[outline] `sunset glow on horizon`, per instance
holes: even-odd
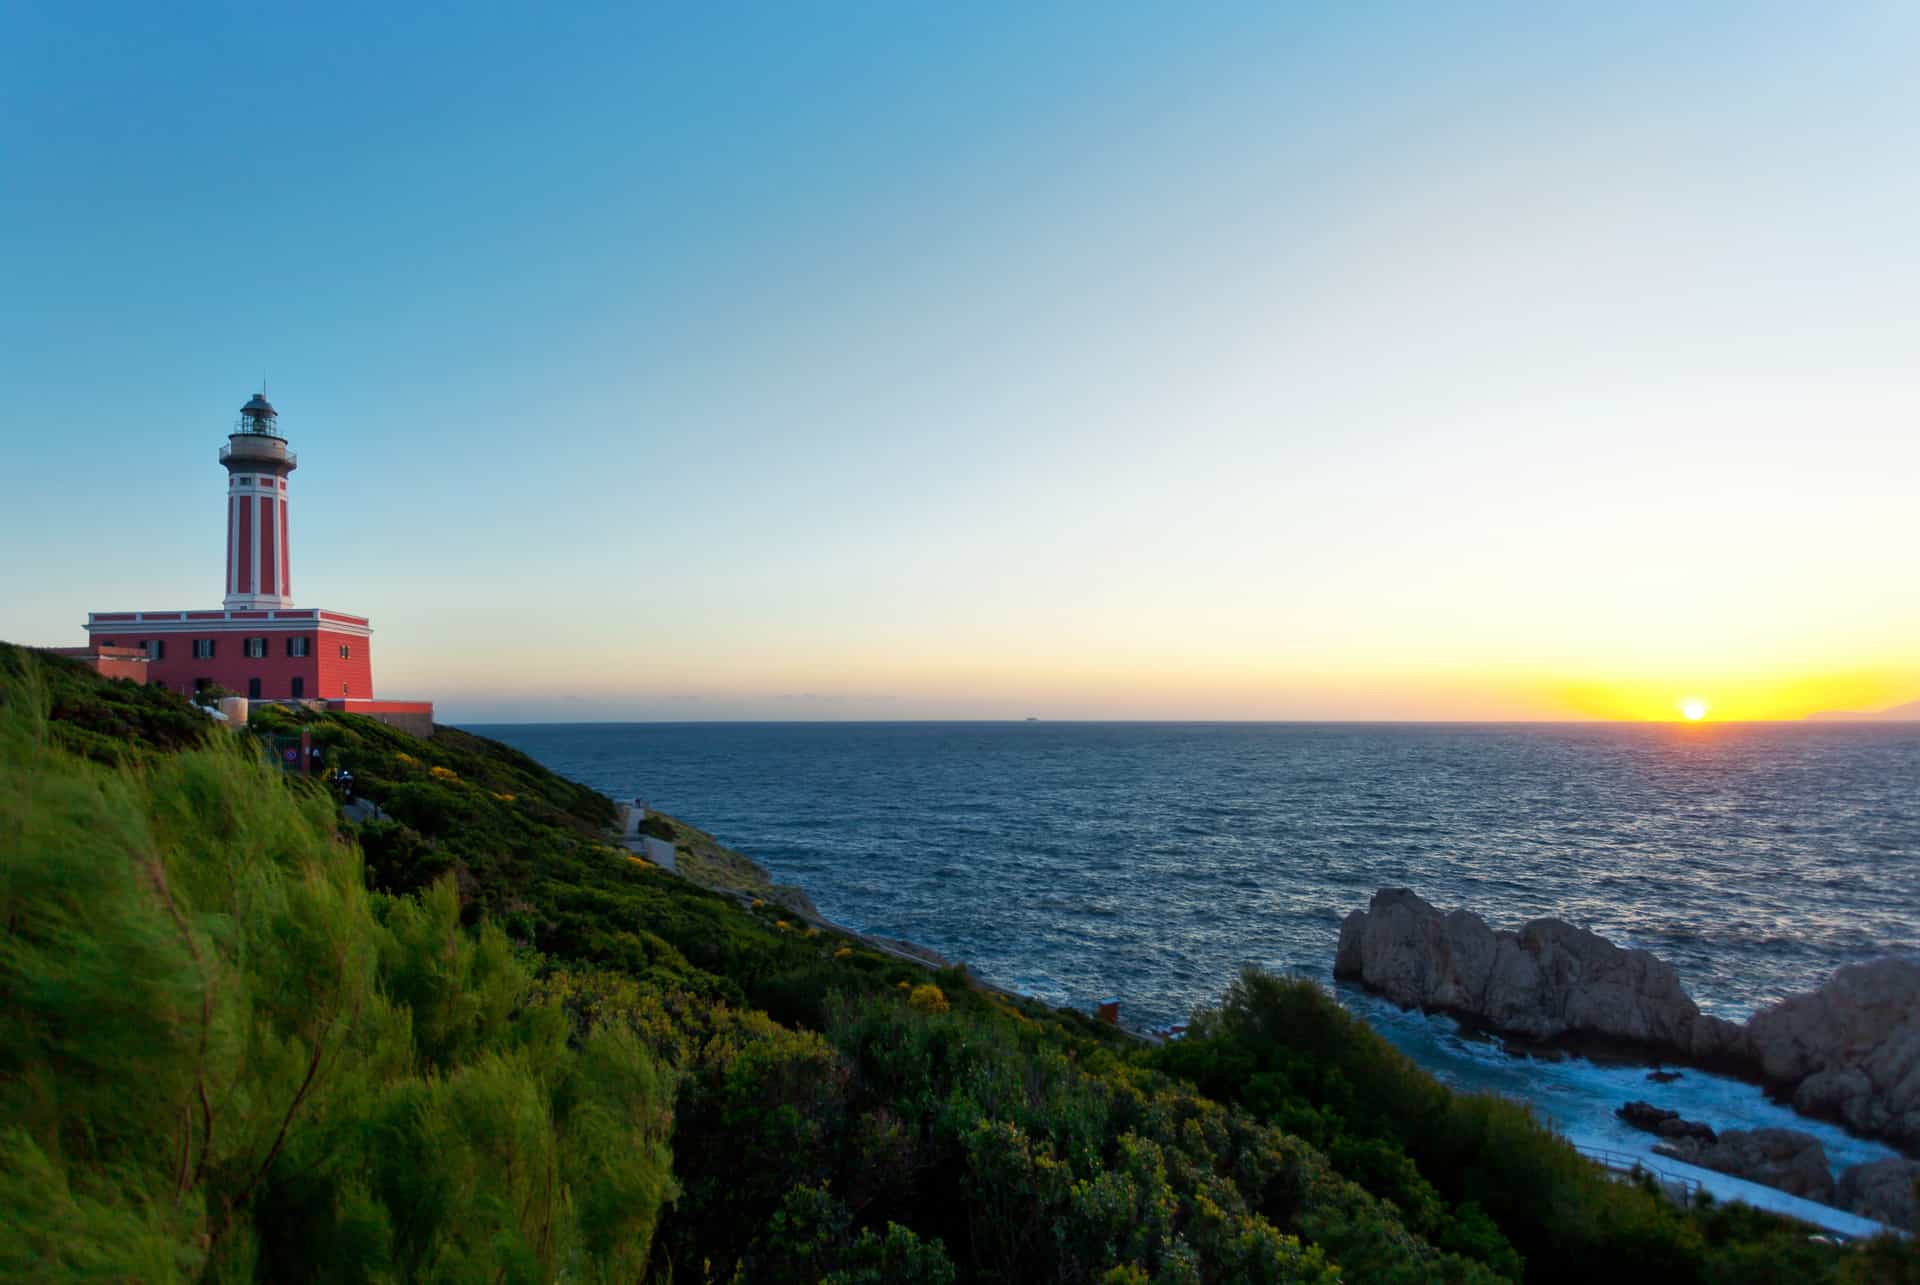
[[[1368,13],[1231,3],[1204,21],[1175,9],[769,11],[754,24],[590,5],[467,16],[454,39],[432,14],[235,11],[191,21],[135,5],[29,7],[0,51],[12,201],[0,205],[0,238],[24,247],[0,326],[10,431],[0,480],[0,543],[35,555],[7,560],[0,639],[72,645],[88,612],[218,604],[225,536],[217,445],[263,371],[298,456],[295,601],[373,617],[380,692],[434,698],[448,721],[984,718],[1748,721],[1889,708],[1920,698],[1915,478],[1920,478],[1920,168],[1887,159],[1920,153],[1920,7],[1863,5],[1797,12],[1630,4],[1545,12],[1513,4]],[[101,469],[103,415],[124,455],[110,508],[76,518],[72,481]],[[266,48],[283,92],[235,98],[230,75]]]

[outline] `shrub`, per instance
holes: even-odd
[[[931,982],[912,987],[909,996],[909,1003],[918,1011],[928,1014],[940,1014],[949,1011],[950,1005],[945,993]]]
[[[195,690],[189,698],[192,704],[206,708],[215,709],[219,708],[223,700],[234,695],[231,691],[216,683],[210,683]]]
[[[1614,1183],[1562,1141],[1537,1125],[1523,1106],[1488,1095],[1460,1095],[1448,1091],[1310,981],[1281,979],[1249,968],[1232,986],[1219,1009],[1199,1016],[1186,1039],[1155,1054],[1155,1064],[1192,1079],[1211,1095],[1245,1103],[1262,1116],[1330,1138],[1334,1162],[1377,1194],[1402,1205],[1414,1226],[1512,1276],[1524,1270],[1558,1280],[1601,1280],[1639,1271],[1666,1278],[1693,1279],[1702,1271],[1703,1244],[1684,1216],[1656,1194]]]
[[[50,746],[45,716],[21,685],[0,689],[0,834],[7,856],[0,896],[0,1120],[0,1271],[17,1280],[87,1275],[146,1280],[346,1277],[551,1276],[564,1261],[586,1279],[631,1278],[647,1257],[656,1213],[669,1195],[670,1086],[630,1035],[590,1033],[576,1049],[561,1009],[526,1006],[528,979],[496,931],[464,932],[449,884],[419,902],[368,893],[356,848],[338,841],[333,805],[319,791],[285,779],[236,740],[157,758],[140,768],[83,761]]]

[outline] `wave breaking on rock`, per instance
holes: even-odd
[[[1353,911],[1343,922],[1334,965],[1335,978],[1354,981],[1404,1007],[1445,1012],[1509,1037],[1587,1049],[1597,1046],[1729,1072],[1761,1082],[1804,1114],[1836,1121],[1861,1134],[1881,1138],[1912,1152],[1920,1151],[1920,964],[1891,958],[1841,967],[1816,991],[1794,995],[1755,1014],[1743,1026],[1704,1014],[1687,994],[1672,966],[1645,950],[1625,950],[1596,934],[1551,917],[1529,921],[1517,931],[1495,930],[1470,910],[1441,911],[1407,888],[1378,890],[1367,909]]]

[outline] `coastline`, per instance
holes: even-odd
[[[1401,1006],[1447,1014],[1504,1040],[1511,1051],[1562,1050],[1655,1066],[1671,1064],[1748,1080],[1807,1120],[1825,1120],[1913,1155],[1920,1152],[1920,966],[1891,956],[1839,967],[1815,989],[1786,996],[1737,1024],[1703,1013],[1671,963],[1646,949],[1623,949],[1602,935],[1555,917],[1533,918],[1516,929],[1496,929],[1471,909],[1442,911],[1408,887],[1386,887],[1343,920],[1333,973]]]
[[[1610,1110],[1597,1121],[1563,1119],[1531,1092],[1501,1092],[1520,1101],[1591,1162],[1624,1180],[1643,1172],[1655,1176],[1684,1202],[1698,1191],[1790,1217],[1827,1233],[1857,1240],[1886,1230],[1907,1237],[1911,1232],[1832,1205],[1797,1197],[1766,1185],[1658,1153],[1650,1135],[1614,1128]],[[967,966],[916,943],[863,932],[826,917],[800,885],[779,883],[765,866],[677,816],[647,808],[647,815],[669,827],[680,855],[678,875],[749,910],[764,902],[782,907],[809,924],[934,973]],[[1534,1079],[1545,1067],[1558,1067],[1566,1080],[1590,1079],[1608,1070],[1635,1076],[1673,1061],[1650,1042],[1577,1035],[1539,1040],[1505,1034],[1471,1014],[1402,1007],[1403,1012],[1439,1033],[1450,1023],[1461,1043],[1492,1051],[1517,1078]],[[1348,991],[1390,1004],[1384,997],[1338,981],[1331,971],[1318,978],[1337,999],[1424,1069],[1457,1089],[1477,1090],[1409,1045],[1406,1024],[1380,1023]],[[1750,1088],[1780,1110],[1792,1112],[1757,1080],[1723,1068],[1692,1066],[1687,1073],[1693,1080],[1677,1096],[1685,1104],[1700,1095],[1715,1098],[1719,1112],[1728,1112],[1728,1086]],[[1873,1150],[1863,1152],[1868,1161],[1901,1153],[1834,1123],[1792,1113],[1797,1121],[1831,1139],[1830,1129],[1843,1132]],[[1008,1001],[1062,1011],[1064,1007],[968,973],[968,983]],[[1106,1029],[1148,1045],[1164,1042],[1159,1034],[1114,1022]],[[1601,1095],[1609,1099],[1627,1090],[1628,1085],[1612,1085]],[[1095,1016],[1067,1006],[1063,1010],[1093,1021]]]
[[[1444,905],[1470,905],[1501,924],[1561,913],[1615,939],[1659,952],[1686,971],[1704,1011],[1734,1020],[1773,998],[1812,987],[1867,948],[1920,956],[1920,926],[1899,911],[1920,895],[1920,830],[1901,815],[1868,827],[1848,821],[1875,800],[1869,787],[1912,759],[1911,737],[1838,737],[1817,752],[1779,727],[1741,727],[1681,746],[1641,728],[1382,728],[892,724],[877,725],[511,725],[482,730],[617,798],[636,794],[713,830],[847,921],[893,938],[925,943],[1018,989],[1087,1011],[1115,993],[1140,1025],[1167,1026],[1216,996],[1242,963],[1325,972],[1344,915],[1379,887],[1410,882]],[[1820,793],[1817,806],[1794,808],[1760,786],[1782,771],[1812,771]],[[1539,794],[1548,778],[1584,781],[1580,790]]]
[[[894,957],[932,973],[955,970],[964,973],[969,984],[1011,1003],[1037,1006],[1051,1011],[1071,1013],[1090,1022],[1100,1021],[1097,1015],[1018,991],[972,973],[964,961],[953,960],[919,943],[868,933],[837,922],[823,914],[799,885],[775,883],[771,872],[746,855],[721,843],[716,837],[674,816],[648,807],[646,816],[660,820],[672,828],[677,868],[671,872],[750,911],[763,902],[781,906],[817,929],[833,932],[874,951]],[[1161,1044],[1162,1036],[1115,1021],[1102,1024],[1112,1032],[1144,1044]]]

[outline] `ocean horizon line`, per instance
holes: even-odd
[[[1056,726],[1116,726],[1435,727],[1664,727],[1803,726],[1825,728],[1913,727],[1920,724],[1920,719],[1897,720],[1868,717],[1838,719],[1811,717],[1767,719],[1394,719],[1055,718],[1038,716],[993,718],[823,718],[801,719],[751,718],[606,719],[489,719],[448,721],[443,725],[456,727],[779,726],[1022,726],[1035,723]]]

